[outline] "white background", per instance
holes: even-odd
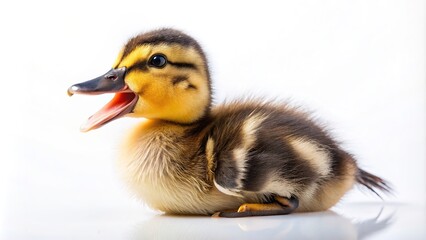
[[[335,136],[342,141],[345,148],[357,156],[362,167],[390,181],[395,188],[395,196],[385,199],[392,202],[424,202],[426,196],[425,161],[426,132],[425,125],[426,94],[425,69],[425,3],[419,0],[397,1],[280,1],[276,3],[240,1],[222,3],[195,1],[99,1],[79,3],[41,1],[5,1],[0,4],[0,52],[1,102],[0,203],[0,222],[5,223],[20,215],[51,212],[86,207],[136,208],[140,206],[122,184],[115,171],[115,158],[120,140],[138,119],[120,119],[87,134],[79,133],[79,125],[108,101],[112,96],[67,96],[66,91],[70,85],[96,77],[109,70],[119,50],[128,38],[141,32],[163,27],[175,27],[195,37],[205,49],[210,61],[216,103],[247,94],[288,99],[313,111],[332,129]],[[361,194],[356,188],[342,202],[377,201],[371,194]]]

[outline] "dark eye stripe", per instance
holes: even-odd
[[[133,70],[137,69],[141,71],[148,71],[149,69],[147,65],[147,61],[145,60],[137,62],[134,65],[130,66],[127,70],[127,72],[133,71]],[[187,68],[197,70],[197,68],[194,64],[190,63],[173,62],[169,61],[167,63],[172,66],[178,68]]]
[[[169,60],[168,63],[173,66],[179,68],[190,68],[196,70],[197,68],[194,64],[190,63],[189,63],[173,62]]]
[[[144,59],[144,61],[140,61],[131,66],[127,69],[127,72],[129,72],[135,69],[137,69],[143,71],[148,71],[147,63]]]

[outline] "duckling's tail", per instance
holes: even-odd
[[[364,186],[374,193],[379,197],[382,198],[381,195],[375,190],[379,190],[384,193],[392,193],[392,188],[388,185],[390,184],[381,178],[372,174],[361,169],[358,169],[358,173],[357,174],[356,179],[358,183]]]

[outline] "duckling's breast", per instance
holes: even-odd
[[[185,137],[185,129],[178,126],[152,123],[144,123],[136,127],[123,146],[121,156],[119,160],[119,165],[122,175],[132,191],[140,198],[151,207],[169,213],[196,214],[210,214],[224,208],[232,209],[238,207],[244,201],[235,197],[226,195],[217,190],[212,183],[208,183],[207,170],[207,164],[204,154],[198,152],[199,146],[199,142],[191,138]]]

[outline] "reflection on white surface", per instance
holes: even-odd
[[[259,217],[230,219],[194,217],[185,217],[158,215],[144,221],[137,226],[137,230],[133,238],[136,239],[260,239],[260,237],[264,239],[367,239],[371,236],[379,232],[384,230],[392,225],[393,213],[383,217],[383,212],[379,209],[378,215],[371,218],[367,217],[359,222],[330,211],[315,213],[307,213],[284,216]]]
[[[230,219],[195,216],[171,216],[158,214],[139,208],[134,209],[128,208],[86,208],[61,210],[49,209],[42,211],[30,210],[26,213],[18,211],[16,215],[10,217],[2,229],[1,235],[2,239],[426,239],[426,233],[424,227],[426,225],[425,210],[424,206],[393,204],[354,204],[343,205],[330,211],[311,213],[305,213],[282,216],[258,217]]]

